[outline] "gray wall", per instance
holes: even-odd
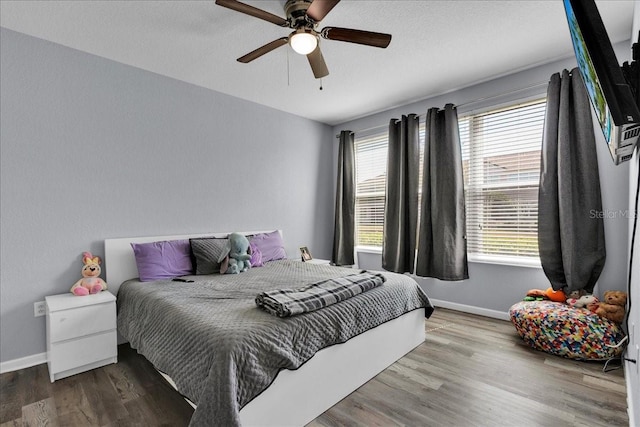
[[[528,290],[534,288],[545,289],[550,286],[541,268],[521,267],[471,262],[469,266],[470,279],[459,282],[444,282],[430,278],[418,280],[430,297],[442,301],[444,305],[490,315],[504,316],[511,305],[522,299]],[[576,66],[575,58],[571,57],[561,61],[557,61],[435,97],[395,108],[335,126],[334,135],[341,130],[348,129],[356,132],[388,123],[389,119],[411,113],[424,114],[429,107],[441,107],[450,102],[459,106],[459,114],[490,105],[499,104],[522,98],[546,94],[546,85],[551,75],[565,68],[570,69]],[[627,273],[628,213],[629,164],[614,166],[609,154],[600,129],[595,127],[604,210],[611,215],[605,219],[605,228],[607,251],[607,261],[595,292],[599,293],[608,289],[625,290]],[[381,254],[358,253],[359,266],[363,268],[381,268]],[[629,41],[614,46],[620,62],[630,59]],[[334,145],[334,158],[337,151],[337,141]]]
[[[0,292],[0,362],[46,352],[44,317],[34,318],[32,304],[48,295],[64,293],[80,278],[81,253],[87,250],[102,256],[104,238],[282,228],[289,256],[295,258],[298,246],[308,246],[316,257],[329,257],[331,248],[333,207],[332,127],[4,29],[2,28],[0,54],[1,101],[0,110],[1,203]]]

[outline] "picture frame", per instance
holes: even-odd
[[[313,259],[310,252],[307,247],[300,247],[301,257],[301,262],[310,261]]]

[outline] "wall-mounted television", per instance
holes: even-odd
[[[594,0],[564,0],[564,5],[578,66],[613,160],[616,165],[630,159],[640,133],[640,113],[629,84],[625,78]]]

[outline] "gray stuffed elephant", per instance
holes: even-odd
[[[226,247],[218,262],[222,264],[221,271],[225,274],[237,274],[246,271],[251,268],[250,259],[250,243],[247,237],[239,233],[231,233],[228,237]],[[225,268],[226,261],[228,261],[228,265]]]

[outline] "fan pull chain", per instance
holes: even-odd
[[[320,85],[319,90],[322,91],[323,89],[322,82],[322,78],[320,78]]]
[[[290,87],[290,72],[289,55],[289,49],[285,50],[287,51],[287,86]]]

